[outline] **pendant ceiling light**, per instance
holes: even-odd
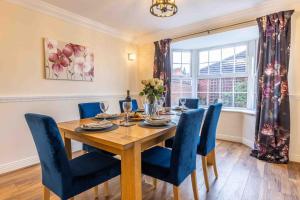
[[[152,15],[159,17],[168,17],[172,16],[176,14],[178,9],[177,8],[176,3],[175,5],[175,0],[152,0],[152,6],[150,7],[150,11]]]

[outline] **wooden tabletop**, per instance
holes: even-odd
[[[108,145],[117,148],[121,150],[130,147],[134,142],[138,142],[142,143],[157,137],[162,134],[176,128],[176,126],[172,127],[163,128],[147,128],[137,125],[141,122],[136,122],[135,121],[136,125],[128,127],[118,126],[120,127],[116,129],[111,131],[106,132],[88,131],[77,133],[75,130],[83,124],[86,124],[97,121],[97,119],[89,118],[87,119],[75,120],[71,121],[58,123],[58,126],[61,131],[65,132],[67,138],[71,133],[73,135],[69,137],[72,138],[76,135],[80,135],[80,137],[85,139],[107,144]],[[178,121],[178,116],[165,116],[170,118],[174,121]],[[118,124],[120,120],[112,120],[113,123]]]

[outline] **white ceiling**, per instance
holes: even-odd
[[[151,15],[149,10],[152,0],[41,0],[45,2],[85,17],[114,28],[131,37],[138,37],[147,34],[165,30],[201,21],[207,19],[225,15],[234,12],[254,7],[271,0],[176,0],[176,4],[178,5],[178,12],[175,16],[168,18],[158,18]]]
[[[258,38],[258,34],[259,34],[257,25],[245,28],[237,29],[220,33],[213,34],[194,38],[172,43],[172,49],[198,49],[207,48],[211,47],[224,45],[253,40]]]

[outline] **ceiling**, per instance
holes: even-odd
[[[200,49],[223,45],[236,43],[253,40],[253,39],[257,39],[259,35],[258,28],[257,26],[251,26],[245,28],[237,29],[220,33],[213,34],[184,40],[182,41],[172,43],[172,49]],[[236,37],[231,37],[234,35]]]
[[[149,11],[152,0],[41,0],[45,2],[85,17],[114,28],[123,33],[133,38],[136,38],[143,35],[181,26],[201,21],[207,19],[225,15],[234,12],[258,6],[263,3],[271,0],[176,0],[176,4],[178,5],[178,12],[175,16],[168,18],[160,18],[152,16]]]

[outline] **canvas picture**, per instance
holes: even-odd
[[[87,47],[81,45],[70,43],[63,42],[51,39],[46,38],[44,41],[45,51],[45,65],[46,79],[63,80],[86,81],[93,81],[94,75],[94,55],[92,51]]]

